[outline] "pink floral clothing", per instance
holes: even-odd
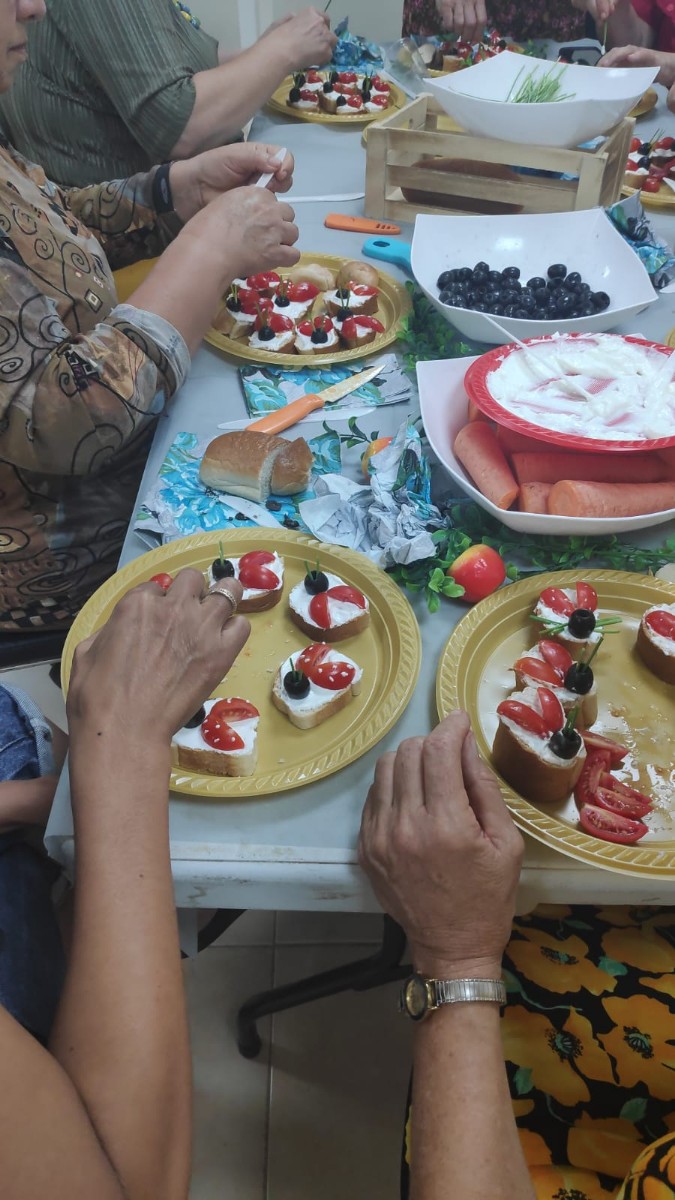
[[[572,7],[570,0],[543,0],[527,3],[517,0],[487,0],[489,26],[497,29],[502,35],[519,40],[527,40],[533,38],[551,38],[557,41],[566,41],[584,36],[585,16]],[[436,35],[445,33],[435,0],[405,0],[403,22],[403,36],[418,35]],[[664,5],[671,1],[663,0]]]
[[[632,6],[637,15],[651,27],[654,35],[653,47],[661,51],[671,53],[675,52],[675,0],[632,0]]]

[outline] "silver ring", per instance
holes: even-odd
[[[225,597],[230,603],[232,607],[232,611],[230,617],[234,616],[238,608],[239,601],[231,589],[224,583],[210,587],[207,596],[212,595],[219,594]]]

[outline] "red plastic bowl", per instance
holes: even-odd
[[[586,437],[545,428],[507,411],[490,393],[487,382],[487,376],[498,367],[503,360],[513,353],[523,352],[517,343],[504,346],[498,346],[482,355],[467,371],[464,384],[468,396],[483,412],[498,424],[538,440],[571,449],[614,452],[623,452],[657,450],[675,446],[675,429],[671,436],[663,438],[626,441]],[[673,368],[675,373],[675,352],[672,348],[637,337],[626,335],[601,335],[620,337],[625,341],[652,348],[663,354],[673,355]],[[547,341],[582,338],[588,341],[592,334],[572,333],[555,338],[550,335],[525,340],[525,345],[536,345]]]

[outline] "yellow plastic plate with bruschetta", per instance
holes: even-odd
[[[290,90],[293,86],[293,75],[285,78],[269,99],[266,106],[271,111],[282,115],[289,120],[300,120],[318,124],[361,127],[382,119],[407,104],[407,97],[400,87],[389,80],[390,93],[390,102],[388,107],[380,112],[361,111],[353,115],[344,116],[338,113],[330,113],[322,111],[305,110],[291,106],[287,102]]]
[[[194,567],[205,572],[218,555],[221,540],[225,556],[238,556],[255,549],[275,550],[285,561],[285,581],[281,602],[266,611],[248,614],[252,629],[250,639],[227,677],[211,695],[220,697],[239,696],[253,703],[260,713],[258,733],[258,764],[253,776],[235,778],[196,773],[173,767],[170,789],[188,795],[217,799],[265,796],[314,782],[341,769],[374,747],[405,710],[415,687],[421,663],[421,635],[411,607],[395,583],[364,556],[341,547],[325,545],[292,530],[246,529],[195,535],[160,547],[134,560],[105,583],[81,610],[69,634],[62,659],[63,688],[67,692],[75,649],[78,643],[101,627],[125,592],[161,571],[174,575],[184,567]],[[322,569],[334,573],[368,597],[371,619],[366,631],[334,644],[363,669],[362,689],[344,709],[313,729],[297,729],[272,703],[272,688],[277,670],[287,656],[311,643],[289,617],[288,594],[306,575],[306,562],[314,567],[318,558]]]
[[[513,663],[537,641],[538,626],[529,618],[542,590],[547,587],[571,588],[582,578],[596,589],[601,610],[622,617],[616,632],[608,635],[593,663],[598,692],[599,716],[592,730],[627,746],[629,752],[619,776],[622,781],[651,795],[654,808],[646,819],[650,832],[636,844],[622,845],[592,837],[581,830],[573,796],[556,804],[530,804],[501,780],[501,790],[517,825],[536,839],[579,861],[629,875],[675,878],[675,687],[663,683],[645,667],[634,649],[640,618],[650,606],[675,601],[675,585],[633,573],[597,570],[577,570],[536,575],[496,592],[470,610],[448,640],[439,663],[436,693],[438,711],[441,717],[460,706],[469,713],[481,755],[489,762],[497,726],[496,706],[514,690]]]

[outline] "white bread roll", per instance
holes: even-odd
[[[263,504],[271,492],[283,495],[291,495],[305,490],[308,486],[313,459],[305,439],[299,438],[291,442],[286,439],[252,430],[238,430],[223,434],[213,440],[206,449],[200,468],[200,479],[206,486]]]

